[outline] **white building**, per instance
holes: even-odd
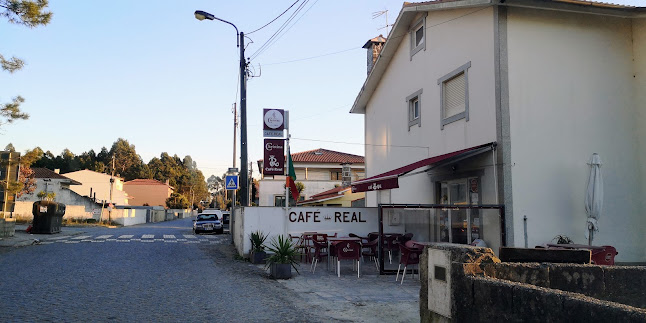
[[[307,199],[311,196],[331,189],[337,186],[341,186],[343,182],[343,163],[348,171],[346,178],[348,182],[355,181],[364,178],[364,157],[320,148],[318,149],[292,154],[293,164],[296,176],[296,182],[302,182],[304,185],[304,189],[301,193],[300,199]],[[259,206],[279,206],[284,205],[286,176],[272,175],[265,176],[264,173],[258,185]],[[258,160],[259,169],[263,169],[263,160]]]
[[[110,184],[111,175],[97,172],[85,169],[87,170],[84,170],[66,173],[63,175],[81,183],[81,185],[76,185],[69,188],[82,196],[87,196],[95,199],[99,203],[103,202],[108,203],[112,202],[115,205],[129,205],[128,202],[129,196],[123,189],[123,179],[116,176],[114,178],[114,183],[112,187],[112,198],[110,197],[111,183]]]
[[[351,110],[365,117],[366,180],[353,184],[355,191],[367,191],[366,207],[381,203],[456,204],[504,204],[506,245],[520,247],[547,244],[557,235],[567,235],[577,243],[585,243],[586,213],[584,207],[584,195],[589,172],[587,162],[593,152],[602,157],[605,193],[603,211],[593,245],[613,245],[619,251],[616,260],[620,262],[646,262],[646,256],[646,185],[646,9],[577,0],[560,1],[508,0],[444,0],[435,2],[405,3],[386,42],[374,39],[365,44],[373,58],[373,47],[381,50]],[[453,226],[462,226],[465,214],[460,214]],[[489,231],[499,234],[493,224]]]

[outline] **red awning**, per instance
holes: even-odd
[[[487,148],[486,151],[493,147],[494,143],[489,143],[487,144],[481,145],[441,155],[421,160],[411,164],[374,176],[361,180],[352,183],[352,192],[362,192],[398,188],[398,179],[399,177],[416,169],[443,161],[473,152],[480,149]]]

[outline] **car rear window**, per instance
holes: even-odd
[[[219,218],[214,214],[200,214],[199,216],[198,214],[197,220],[216,220]]]

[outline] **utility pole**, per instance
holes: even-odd
[[[110,180],[110,197],[109,195],[110,201],[109,211],[108,224],[112,223],[111,222],[111,213],[114,206],[113,203],[113,189],[114,183],[115,163],[115,157],[113,154],[112,159],[112,168]]]
[[[246,68],[246,62],[244,56],[245,49],[244,42],[244,33],[240,31],[240,66],[241,110],[241,173],[244,176],[248,176],[247,163],[247,127],[246,104],[246,81],[247,77]],[[248,183],[248,178],[241,182],[241,207],[249,206]]]

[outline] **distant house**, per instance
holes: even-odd
[[[141,206],[145,205],[152,206],[165,206],[166,199],[169,198],[174,189],[174,188],[167,184],[169,182],[163,183],[153,179],[133,179],[135,180],[128,181],[123,184],[124,191],[130,196],[135,198],[129,201],[130,205]]]
[[[82,184],[69,188],[82,196],[87,196],[99,202],[103,202],[107,203],[112,202],[116,206],[129,205],[129,196],[123,189],[123,179],[117,176],[114,177],[114,182],[112,186],[112,197],[110,197],[111,185],[110,181],[111,175],[97,172],[85,169],[87,170],[84,170],[66,173],[64,175],[81,183]]]
[[[65,218],[94,218],[98,219],[98,214],[94,215],[93,211],[100,208],[100,206],[87,197],[82,196],[75,192],[71,187],[83,185],[82,183],[45,168],[32,168],[33,174],[36,184],[36,188],[33,193],[23,195],[17,199],[15,211],[16,216],[30,218],[33,216],[32,211],[33,202],[41,200],[37,195],[41,192],[50,193],[55,193],[54,201],[65,204],[66,208]]]
[[[363,206],[364,204],[365,193],[353,193],[350,186],[340,186],[311,196],[310,199],[299,201],[296,206],[324,206],[347,207],[352,207]]]
[[[319,149],[296,153],[292,154],[293,163],[296,176],[296,182],[302,182],[304,185],[304,189],[301,193],[301,199],[306,200],[314,195],[334,188],[361,179],[365,177],[364,157],[356,155],[319,148]],[[266,176],[263,174],[258,186],[259,202],[259,206],[277,206],[284,205],[285,193],[285,176],[273,175]],[[263,170],[263,159],[258,161],[258,168]]]

